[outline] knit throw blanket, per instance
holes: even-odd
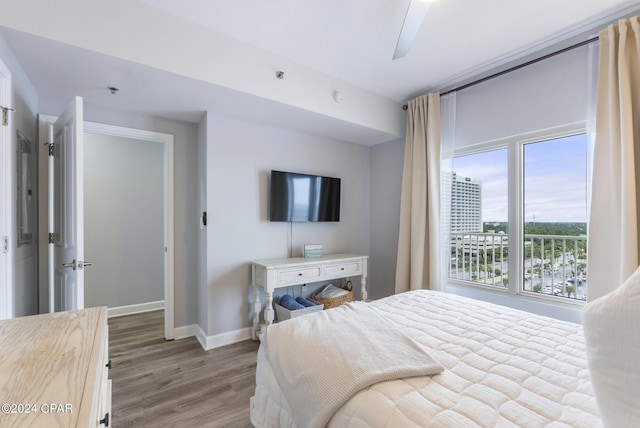
[[[269,326],[264,337],[265,354],[294,415],[295,422],[298,427],[325,427],[337,410],[357,392],[379,382],[416,376],[433,375],[443,372],[444,368],[432,358],[424,348],[379,316],[377,312],[365,303],[353,302],[328,310],[295,318]]]

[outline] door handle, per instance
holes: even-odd
[[[70,263],[63,263],[62,266],[64,268],[71,268],[75,271],[77,267],[77,264],[75,259]]]
[[[85,267],[92,266],[93,263],[92,262],[84,261],[86,262],[78,261],[77,264],[77,268],[78,270],[82,270]]]
[[[92,266],[93,264],[94,263],[88,261],[84,262],[80,261],[77,261],[77,263],[75,259],[70,263],[64,263],[61,265],[65,268],[71,268],[74,270],[80,270],[84,267]]]

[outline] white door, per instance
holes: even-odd
[[[53,258],[53,282],[54,302],[54,311],[64,311],[84,308],[84,266],[91,264],[84,259],[83,172],[83,101],[81,97],[76,97],[54,124],[53,134],[54,152],[54,205],[53,209],[54,233]]]

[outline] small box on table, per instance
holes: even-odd
[[[305,258],[322,257],[322,248],[323,248],[321,244],[307,244],[305,245],[304,246],[304,250],[303,255]]]

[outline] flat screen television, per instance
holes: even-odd
[[[336,178],[271,170],[270,190],[270,221],[277,222],[338,222],[340,218],[340,198],[341,178]]]

